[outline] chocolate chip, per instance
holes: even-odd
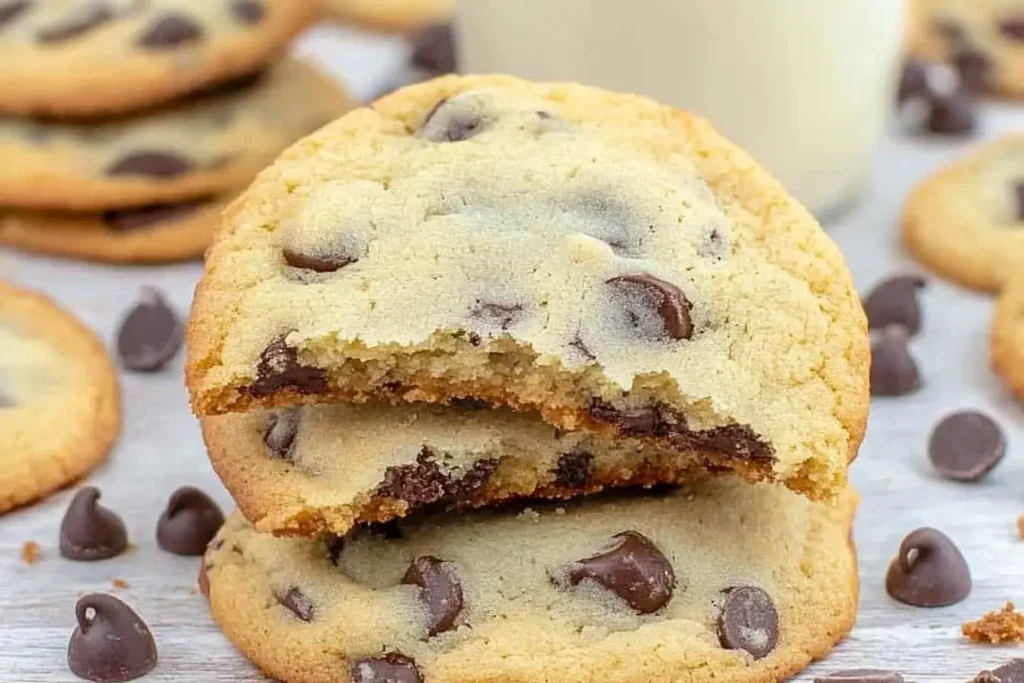
[[[414,65],[439,74],[453,73],[457,70],[454,32],[450,24],[431,26],[415,34],[412,39],[413,50],[412,61]]]
[[[1016,216],[1015,217],[1017,222],[1024,222],[1024,181],[1017,180],[1013,188],[1016,212]]]
[[[265,8],[263,4],[260,0],[231,0],[230,8],[235,17],[243,23],[252,25],[261,22],[265,15]]]
[[[959,73],[964,86],[971,91],[976,93],[985,92],[990,89],[990,84],[992,65],[990,58],[983,52],[975,48],[967,48],[959,50],[953,57],[952,63]]]
[[[933,96],[929,101],[927,115],[924,124],[927,131],[938,135],[965,135],[974,131],[977,123],[977,106],[974,100],[964,91],[957,91],[949,94]]]
[[[478,299],[476,308],[470,313],[470,317],[482,320],[499,327],[503,330],[507,330],[515,323],[522,313],[523,307],[519,304],[501,304],[490,302],[482,302]]]
[[[94,487],[84,487],[78,491],[72,500],[63,518],[60,528],[60,550],[62,555],[70,560],[90,561],[106,559],[120,555],[127,547],[127,534],[124,523],[117,514],[99,505],[100,491]]]
[[[157,178],[172,178],[192,171],[194,167],[192,163],[175,152],[154,150],[145,150],[130,153],[119,159],[106,170],[106,176],[143,176]]]
[[[875,287],[864,300],[864,307],[871,329],[879,329],[894,325],[901,325],[911,337],[921,329],[921,313],[917,292],[927,284],[920,276],[906,275],[889,278]]]
[[[624,294],[626,308],[633,324],[642,334],[656,338],[669,338],[675,340],[691,339],[693,332],[691,313],[692,305],[683,292],[677,286],[648,274],[637,274],[612,278],[606,282]],[[650,319],[650,311],[655,312],[660,319],[660,325],[652,325]]]
[[[274,456],[289,462],[293,461],[294,444],[297,434],[301,415],[299,409],[292,408],[278,411],[268,416],[263,439],[267,448]]]
[[[284,249],[283,254],[286,261],[291,267],[309,270],[319,273],[327,273],[334,272],[357,261],[359,259],[342,254],[331,256],[317,256],[305,254],[289,249]]]
[[[463,608],[463,593],[460,578],[454,565],[432,556],[422,556],[413,561],[402,580],[404,584],[415,585],[421,587],[420,598],[425,604],[430,616],[429,632],[431,636],[452,629]]]
[[[553,471],[556,485],[570,489],[584,489],[590,482],[593,468],[594,456],[590,453],[579,451],[580,452],[566,453],[561,455],[556,466]]]
[[[422,683],[422,678],[412,659],[397,653],[390,653],[381,658],[363,659],[357,660],[352,664],[350,674],[353,683]]]
[[[315,394],[324,392],[327,388],[325,372],[321,369],[300,364],[296,350],[288,346],[283,335],[274,341],[262,352],[257,368],[257,378],[246,391],[256,397],[266,397],[283,388],[292,389],[300,394]]]
[[[391,466],[386,470],[383,482],[376,488],[376,495],[404,501],[413,509],[436,503],[451,504],[458,504],[473,494],[490,479],[497,467],[497,460],[491,459],[476,461],[460,478],[442,471],[430,449],[424,448],[418,455],[416,465]]]
[[[142,208],[110,210],[103,213],[101,219],[107,227],[120,232],[128,232],[151,227],[161,224],[176,222],[194,213],[199,208],[199,203],[180,203],[178,204],[154,205]]]
[[[483,132],[489,127],[490,121],[481,114],[458,106],[448,99],[442,99],[430,110],[420,128],[419,136],[433,142],[458,142],[467,140]]]
[[[0,29],[12,22],[33,4],[30,0],[9,0],[6,2],[0,2]]]
[[[649,614],[657,611],[667,604],[672,597],[676,586],[676,577],[670,562],[648,538],[635,531],[626,531],[613,537],[609,546],[601,552],[591,557],[574,562],[566,568],[566,580],[575,587],[585,580],[592,580],[618,595],[640,614]]]
[[[828,674],[814,679],[814,683],[904,683],[904,678],[897,672],[878,669],[849,669]]]
[[[144,288],[142,295],[142,300],[126,317],[121,324],[117,340],[118,355],[122,365],[127,369],[140,372],[153,372],[161,369],[177,354],[183,342],[182,326],[176,314],[168,306],[158,290],[151,288]]]
[[[870,373],[870,389],[873,396],[895,397],[910,394],[921,387],[920,373],[916,362],[910,353],[904,328],[897,326],[889,326],[872,343],[871,349],[872,355]]]
[[[152,49],[160,49],[173,48],[183,45],[196,42],[202,38],[203,31],[200,25],[190,18],[176,13],[171,13],[158,18],[140,35],[136,42],[139,46]]]
[[[297,587],[293,586],[283,593],[276,594],[276,597],[279,603],[288,609],[297,617],[307,623],[312,621],[315,616],[315,607],[309,597]]]
[[[620,409],[596,400],[589,409],[590,416],[600,422],[614,424],[618,427],[623,436],[651,436],[666,435],[668,431],[668,425],[657,407],[647,407],[631,409]]]
[[[749,586],[739,586],[729,588],[722,592],[723,602],[717,623],[718,638],[722,647],[732,650],[744,650],[756,660],[764,658],[775,648],[778,638],[778,615],[771,597],[762,589]]]
[[[109,683],[133,680],[150,672],[157,663],[157,651],[154,639],[147,625],[129,606],[112,595],[104,594],[88,594],[78,600],[75,611],[78,624],[70,639],[67,655],[68,666],[75,675],[86,680]]]
[[[112,8],[103,2],[96,2],[90,5],[85,6],[67,21],[56,25],[41,29],[37,34],[37,41],[44,44],[63,42],[80,36],[113,20],[116,15]]]
[[[1019,42],[1024,41],[1024,16],[1017,16],[1004,18],[998,21],[998,27],[1001,34],[1010,40]]]
[[[898,556],[890,563],[886,578],[886,590],[892,598],[906,604],[921,607],[943,607],[962,601],[970,592],[972,585],[969,569],[963,555],[951,540],[940,531],[930,528],[921,528],[910,533],[901,543]]]
[[[907,59],[903,65],[898,90],[898,101],[901,105],[911,99],[925,96],[928,92],[927,67],[923,62],[915,59]]]
[[[175,491],[171,496],[165,510],[158,521],[156,536],[159,546],[166,551],[183,556],[198,556],[203,555],[208,544],[214,537],[224,522],[224,517],[218,505],[202,491],[193,487],[185,486]]]
[[[940,475],[948,479],[969,482],[978,481],[999,464],[1005,455],[1006,443],[1003,432],[999,425],[988,416],[976,411],[960,411],[947,416],[940,421],[931,434],[928,449],[930,461]]]
[[[1011,660],[992,670],[981,671],[970,683],[1024,683],[1024,659],[1018,659]]]

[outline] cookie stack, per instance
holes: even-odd
[[[824,653],[852,627],[858,579],[849,539],[855,499],[845,476],[863,435],[868,403],[868,340],[863,311],[839,252],[810,216],[755,162],[697,117],[642,98],[573,85],[542,85],[507,77],[449,77],[410,87],[348,115],[292,148],[232,206],[207,260],[189,324],[187,381],[213,465],[240,506],[206,553],[201,577],[214,617],[239,649],[273,677],[292,683],[332,681],[363,683],[781,681]]]
[[[287,59],[271,64],[295,35],[320,16],[318,2],[287,0],[173,0],[98,2],[58,2],[51,0],[0,0],[0,155],[5,161],[0,171],[0,245],[79,258],[122,263],[165,262],[199,257],[209,245],[218,216],[225,205],[288,145],[346,111],[349,101],[334,83],[308,65]]]

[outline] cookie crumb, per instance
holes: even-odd
[[[1024,641],[1024,615],[1015,611],[1015,605],[1008,601],[1002,609],[987,613],[979,620],[962,624],[962,634],[973,642],[979,643],[983,642],[995,644],[1003,643],[1020,642]]]
[[[114,578],[112,581],[112,585],[115,590],[123,590],[129,588],[129,584],[125,580],[118,578]]]
[[[38,562],[40,558],[40,545],[34,541],[26,541],[23,545],[21,553],[21,558],[27,565],[32,565]]]
[[[1020,539],[1024,540],[1024,513],[1018,517],[1017,522],[1017,527],[1018,535]]]

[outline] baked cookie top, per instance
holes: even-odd
[[[926,179],[910,195],[905,206],[903,218],[903,238],[909,249],[918,260],[945,276],[967,286],[997,292],[1024,264],[1024,134],[1010,134],[985,144]]]
[[[0,0],[0,110],[11,114],[75,116],[122,113],[158,104],[217,82],[254,71],[282,51],[293,36],[319,17],[321,0]]]
[[[205,556],[205,581],[214,617],[231,640],[271,676],[294,683],[383,681],[467,683],[488,680],[508,683],[617,681],[623,683],[652,681],[758,683],[785,680],[825,653],[852,628],[856,610],[857,572],[849,537],[855,495],[846,491],[837,506],[813,504],[783,488],[722,480],[673,493],[587,499],[579,503],[427,519],[323,542],[282,539],[256,533],[239,515],[228,520]]]
[[[575,85],[543,85],[505,77],[448,77],[410,87],[351,114],[292,148],[229,209],[197,294],[190,325],[188,383],[199,415],[334,399],[446,401],[467,396],[519,409],[537,409],[557,427],[600,431],[605,437],[637,436],[670,450],[716,454],[717,460],[758,461],[765,470],[803,490],[824,494],[840,490],[863,433],[868,400],[866,320],[840,253],[816,223],[758,164],[695,116],[641,98]]]
[[[0,116],[0,195],[0,204],[16,207],[88,211],[184,200],[243,188],[287,146],[344,113],[352,104],[340,86],[311,66],[296,60],[286,60],[268,69],[184,100],[167,108],[138,115],[88,123],[47,122]]]
[[[996,306],[992,329],[991,352],[993,367],[1018,397],[1024,399],[1024,276],[1018,275],[1003,288]]]
[[[0,513],[32,501],[83,475],[105,457],[119,433],[121,424],[120,391],[116,373],[101,341],[79,321],[43,296],[0,282],[0,440],[4,445],[0,458]]]

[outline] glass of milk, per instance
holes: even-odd
[[[903,33],[904,0],[458,0],[460,70],[466,73],[508,73],[539,81],[572,81],[641,94],[703,115],[767,166],[799,200],[820,217],[831,215],[854,202],[870,173],[874,146],[881,133],[893,99]]]

